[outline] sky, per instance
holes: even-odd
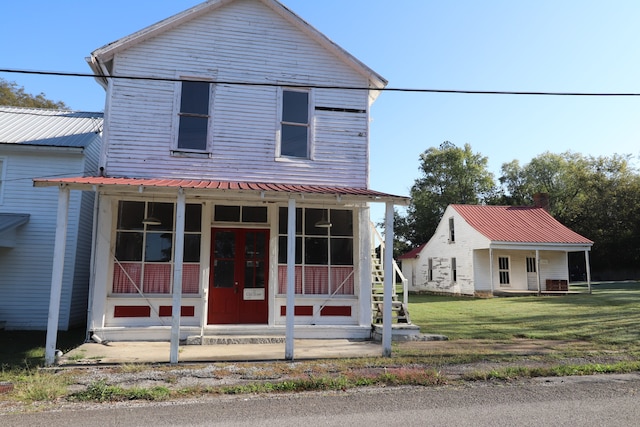
[[[633,0],[448,0],[280,0],[291,10],[389,81],[388,88],[502,91],[605,93],[640,93],[640,2]],[[593,156],[632,155],[636,167],[640,156],[640,96],[619,97],[450,94],[383,92],[371,109],[370,152],[370,188],[407,197],[414,181],[419,177],[420,153],[447,140],[460,147],[468,143],[473,151],[487,157],[489,169],[498,179],[501,165],[516,159],[523,165],[544,152],[560,153],[570,151]],[[89,73],[85,59],[93,50],[197,4],[201,0],[112,0],[105,2],[82,0],[4,0],[0,6],[0,68]],[[39,76],[0,72],[0,78],[15,82],[33,95],[43,92],[50,100],[63,101],[74,110],[103,111],[105,92],[92,78]],[[377,206],[372,209],[372,220],[381,221],[385,208]]]

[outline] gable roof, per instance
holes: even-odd
[[[105,71],[110,73],[109,64],[117,53],[137,44],[163,33],[203,15],[229,4],[237,0],[207,0],[207,1],[122,38],[97,49],[86,59],[92,69],[97,76],[106,76]],[[331,40],[277,0],[255,0],[262,3],[299,29],[369,80],[371,88],[382,89],[388,82],[381,76]],[[97,77],[98,81],[106,81]]]
[[[412,259],[417,258],[419,254],[426,245],[426,243],[424,243],[419,246],[406,253],[399,256],[398,260],[408,259]]]
[[[462,217],[467,223],[480,233],[492,241],[499,242],[554,244],[569,244],[592,245],[592,241],[569,229],[554,218],[544,209],[540,207],[512,206],[457,205],[451,205]]]
[[[7,144],[83,148],[87,146],[102,132],[103,114],[95,112],[81,112],[62,110],[0,106],[0,144]]]

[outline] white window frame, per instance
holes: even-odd
[[[280,87],[278,91],[278,96],[276,142],[276,152],[275,159],[278,161],[297,161],[314,160],[314,139],[315,117],[314,113],[315,109],[314,90],[311,88],[302,88]],[[308,93],[308,111],[307,136],[307,157],[286,156],[281,154],[282,144],[282,125],[287,124],[300,125],[296,123],[287,123],[283,122],[284,91]]]
[[[195,156],[204,155],[208,156],[212,149],[213,108],[214,104],[215,85],[214,81],[211,77],[188,75],[179,75],[175,77],[180,80],[175,85],[175,93],[173,119],[173,130],[172,155],[190,155]],[[184,148],[179,147],[179,139],[182,95],[183,81],[191,81],[209,83],[209,101],[207,126],[206,145],[204,150]]]
[[[510,256],[498,256],[498,266],[499,284],[502,286],[510,286],[510,269],[511,263]],[[501,259],[506,259],[507,264],[507,268],[502,268],[501,263]]]

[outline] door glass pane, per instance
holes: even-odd
[[[231,232],[217,232],[214,237],[215,241],[214,246],[214,255],[216,259],[225,258],[235,258],[235,233]]]
[[[235,280],[234,279],[235,261],[231,260],[214,260],[214,287],[219,288],[233,288]]]

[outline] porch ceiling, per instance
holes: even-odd
[[[221,181],[163,178],[84,177],[69,177],[65,178],[34,178],[34,187],[41,187],[56,186],[65,187],[73,190],[90,191],[110,190],[131,193],[141,193],[147,191],[176,191],[180,189],[188,190],[189,194],[204,196],[213,192],[219,192],[252,195],[265,199],[287,199],[293,197],[303,197],[307,195],[329,198],[336,198],[342,201],[367,202],[392,202],[396,205],[405,205],[409,204],[409,198],[380,192],[364,188],[295,184],[230,181]]]

